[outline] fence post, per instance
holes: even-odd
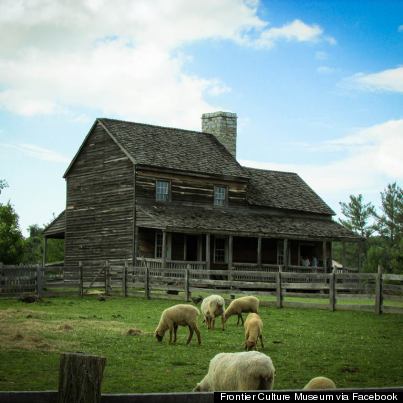
[[[109,290],[110,286],[109,282],[110,278],[109,267],[109,260],[106,260],[105,263],[104,277],[104,281],[105,295],[109,295]]]
[[[382,313],[383,303],[383,289],[382,284],[383,286],[382,273],[382,268],[379,264],[378,267],[378,272],[376,276],[376,287],[375,308],[375,312],[376,314],[380,314]]]
[[[333,269],[333,270],[329,275],[329,308],[331,311],[335,311],[336,307],[336,276],[335,269]]]
[[[189,302],[190,300],[190,282],[189,269],[185,269],[185,275],[184,280],[185,284],[185,298],[186,302]]]
[[[129,261],[125,260],[124,267],[123,266],[122,281],[122,292],[124,297],[127,297],[127,276],[128,266],[128,262]]]
[[[150,299],[150,284],[149,269],[147,266],[145,269],[144,288],[145,286],[145,295],[147,299]]]
[[[39,264],[37,264],[36,271],[36,285],[37,295],[39,299],[43,294],[43,285],[44,287],[43,280],[44,280],[43,275],[45,273],[43,273]]]
[[[282,285],[282,281],[281,266],[279,266],[279,271],[277,272],[276,281],[276,290],[277,306],[278,308],[282,308],[283,306],[283,300]]]
[[[79,296],[82,297],[83,297],[84,293],[83,276],[83,270],[82,263],[80,260],[78,264],[79,266]]]
[[[66,403],[70,402],[85,403],[101,403],[101,385],[106,362],[106,358],[102,357],[75,353],[62,353],[60,358],[58,396],[58,403]]]

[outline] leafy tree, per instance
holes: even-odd
[[[350,199],[349,203],[340,202],[342,213],[347,219],[339,219],[340,222],[347,228],[351,230],[362,237],[366,239],[372,234],[374,230],[373,225],[369,223],[375,212],[374,206],[370,203],[365,204],[363,201],[363,197],[361,193],[358,196],[350,195]]]
[[[39,227],[39,225],[35,224],[28,227],[29,232],[29,237],[25,239],[24,244],[24,250],[23,263],[32,264],[38,264],[42,263],[43,255],[43,229]]]
[[[1,191],[5,188],[8,187],[8,183],[3,179],[0,179],[0,193],[1,195]]]
[[[0,204],[0,262],[7,264],[20,264],[23,255],[24,243],[23,237],[18,222],[19,218],[12,205],[8,202],[7,204]]]
[[[392,245],[397,241],[397,242],[401,239],[403,230],[403,190],[395,183],[391,184],[388,184],[386,189],[381,194],[381,209],[382,213],[378,214],[374,212],[377,222],[375,227],[380,235]]]

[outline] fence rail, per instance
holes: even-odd
[[[73,275],[71,269],[67,276],[63,266],[0,266],[0,296],[11,296],[35,293],[39,296],[56,295],[63,293],[78,293],[82,296],[94,289],[100,290],[106,294],[118,293],[125,296],[142,294],[147,298],[166,296],[175,294],[189,302],[192,293],[211,291],[233,294],[238,293],[252,293],[274,297],[268,302],[279,307],[287,306],[318,307],[323,309],[338,310],[352,309],[357,310],[371,310],[376,313],[389,312],[403,313],[403,275],[376,273],[340,273],[336,271],[329,273],[307,273],[283,271],[281,266],[268,265],[259,269],[254,265],[249,265],[247,270],[240,270],[240,266],[229,270],[207,270],[200,266],[200,262],[182,262],[185,268],[172,267],[168,264],[166,268],[159,267],[149,260],[134,268],[131,261],[117,260],[98,262],[98,269],[90,272],[80,263]],[[309,297],[313,302],[290,300],[291,296],[300,298]],[[361,304],[360,299],[373,299],[372,303]],[[352,303],[346,299],[354,299]]]

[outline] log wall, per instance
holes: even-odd
[[[67,177],[66,227],[65,242],[65,264],[66,272],[77,270],[79,260],[83,262],[117,258],[127,259],[132,257],[133,249],[133,211],[134,183],[133,164],[98,123],[85,142]]]

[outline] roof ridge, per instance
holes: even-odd
[[[199,131],[193,130],[174,127],[168,126],[155,125],[151,124],[136,122],[119,119],[107,118],[98,118],[95,120],[103,121],[107,120],[108,121],[113,121],[122,123],[126,123],[135,125],[151,127],[164,129],[180,131],[189,133],[198,134],[211,135],[210,133]]]
[[[268,172],[281,173],[286,174],[299,176],[300,177],[298,173],[294,172],[286,171],[282,171],[270,169],[259,168],[244,166],[241,167],[246,169],[253,170]]]

